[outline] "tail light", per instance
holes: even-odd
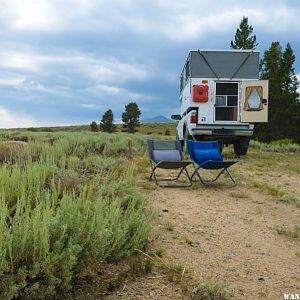
[[[197,124],[197,113],[198,112],[195,111],[191,112],[190,117],[190,123],[193,124]]]

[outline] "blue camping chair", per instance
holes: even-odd
[[[224,161],[220,151],[219,146],[217,141],[201,142],[191,141],[187,141],[187,147],[190,157],[194,163],[195,170],[191,178],[193,178],[195,174],[198,176],[202,184],[204,184],[216,181],[224,171],[229,177],[234,184],[235,182],[234,178],[231,175],[228,170],[229,167],[238,162],[239,161]],[[213,170],[221,170],[216,177],[212,180],[208,181],[203,179],[200,174],[200,169]]]
[[[157,185],[161,187],[188,187],[192,185],[192,181],[187,169],[188,164],[189,165],[193,163],[190,161],[185,161],[183,155],[180,142],[178,141],[148,140],[147,142],[151,173],[149,180],[154,180]],[[174,178],[157,178],[156,171],[158,169],[175,169],[179,170],[177,176]],[[164,185],[159,182],[164,182],[177,181],[183,173],[185,174],[188,182],[186,184],[174,185]]]

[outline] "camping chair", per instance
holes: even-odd
[[[188,187],[192,185],[192,181],[186,167],[193,163],[190,161],[185,161],[182,152],[181,145],[179,141],[162,141],[148,140],[148,150],[150,162],[151,174],[149,179],[150,181],[154,179],[156,184],[161,187]],[[164,169],[179,169],[178,177],[172,178],[166,178],[158,179],[155,172],[157,168]],[[182,173],[186,175],[188,182],[187,184],[177,185],[163,185],[159,182],[170,181],[175,181],[179,179]]]
[[[221,174],[226,173],[235,185],[235,180],[231,175],[228,170],[229,167],[238,162],[239,161],[224,161],[220,151],[219,146],[217,141],[201,142],[191,141],[191,140],[187,142],[187,146],[188,152],[191,158],[194,163],[195,170],[191,178],[193,178],[195,174],[198,176],[202,184],[210,183],[215,181],[219,178]],[[205,180],[201,177],[200,173],[200,169],[213,170],[221,170],[215,178],[211,180]]]

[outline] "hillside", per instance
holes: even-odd
[[[165,117],[166,116],[158,115],[160,116],[156,116],[151,118],[145,118],[141,120],[141,123],[165,123],[172,122],[174,121]]]

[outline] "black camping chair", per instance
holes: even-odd
[[[151,174],[149,180],[154,180],[157,185],[161,187],[189,187],[192,185],[192,181],[187,169],[188,164],[189,165],[193,163],[190,161],[185,161],[182,152],[181,145],[179,141],[162,141],[148,140],[148,150],[150,162]],[[178,177],[172,178],[164,178],[158,179],[155,172],[158,168],[163,169],[179,169]],[[159,183],[162,182],[174,181],[178,180],[183,173],[185,174],[188,180],[188,184],[174,185],[163,185]]]

